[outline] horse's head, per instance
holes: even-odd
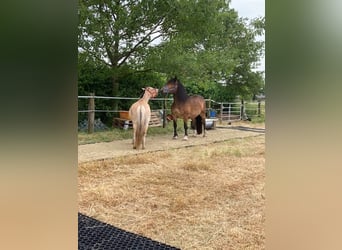
[[[144,93],[148,93],[150,96],[150,98],[154,98],[158,96],[158,92],[159,90],[155,88],[151,87],[145,87],[147,88],[143,88]]]
[[[176,77],[171,79],[161,88],[162,93],[165,94],[172,94],[176,93],[178,86],[178,82],[179,82],[177,78]]]

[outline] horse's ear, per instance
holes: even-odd
[[[179,81],[177,77],[176,75],[174,79],[175,79],[175,84],[178,85]]]

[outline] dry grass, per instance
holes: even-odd
[[[187,148],[115,158],[115,159],[84,163],[79,166],[79,211],[83,213],[121,228],[184,249],[265,249],[265,193],[264,186],[265,182],[264,135],[261,136],[230,140],[225,142],[215,143],[205,146],[196,146]]]

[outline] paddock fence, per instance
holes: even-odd
[[[140,98],[126,97],[119,97],[97,96],[92,93],[88,96],[78,96],[80,110],[78,110],[78,120],[87,119],[88,125],[88,133],[94,133],[94,128],[95,118],[97,114],[107,114],[112,120],[112,126],[116,127],[127,128],[127,125],[132,126],[127,115],[128,109],[121,109],[115,110],[106,108],[102,110],[103,104],[97,105],[97,103],[104,100],[108,101],[117,100],[124,102],[126,107],[128,107]],[[247,101],[242,100],[239,102],[220,102],[210,99],[206,99],[207,113],[207,118],[216,119],[220,124],[225,123],[231,124],[233,122],[244,120],[251,120],[257,117],[265,117],[265,100]],[[173,98],[154,98],[149,101],[151,108],[152,115],[151,120],[153,126],[161,126],[165,127],[166,123],[166,115],[171,113],[171,105],[173,101]],[[98,105],[100,108],[96,109]]]

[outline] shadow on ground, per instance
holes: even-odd
[[[219,128],[228,129],[236,130],[245,131],[260,133],[265,133],[265,128],[256,128],[241,126],[224,127],[222,127],[216,126]]]

